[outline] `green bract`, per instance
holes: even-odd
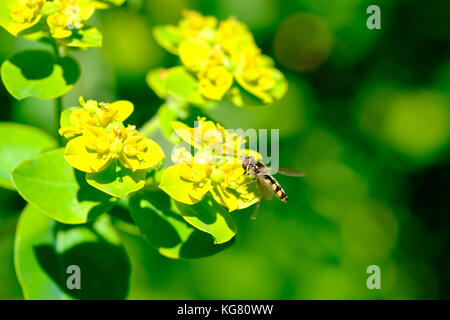
[[[56,58],[47,51],[30,50],[18,53],[4,62],[1,67],[1,75],[3,83],[11,95],[20,100],[27,97],[34,97],[45,100],[55,98],[63,95],[72,89],[72,88],[78,80],[80,75],[80,70],[76,61],[69,57]]]
[[[23,198],[53,219],[68,224],[75,224],[84,223],[95,218],[102,213],[108,212],[110,208],[114,205],[110,196],[97,190],[86,183],[83,176],[75,171],[64,159],[64,152],[61,148],[38,156],[19,165],[12,173],[12,178],[15,186]]]
[[[143,236],[148,241],[163,255],[172,258],[181,258],[185,259],[205,257],[217,253],[232,244],[233,240],[227,241],[233,238],[234,232],[229,230],[228,226],[223,225],[223,231],[221,231],[220,223],[215,223],[209,220],[209,224],[215,224],[212,228],[215,232],[203,232],[195,228],[190,224],[183,220],[177,207],[169,197],[161,192],[146,192],[141,194],[133,196],[130,201],[130,212],[133,219]],[[205,211],[205,220],[215,218],[212,215],[208,217]],[[219,245],[217,239],[223,243]],[[234,227],[234,222],[229,223]],[[209,234],[218,237],[213,238]]]
[[[100,47],[102,46],[102,35],[98,29],[91,26],[87,26],[81,30],[77,30],[69,40],[63,42],[69,47],[79,48]]]
[[[121,198],[127,197],[130,193],[135,192],[143,188],[145,184],[146,174],[146,170],[141,170],[133,171],[120,165],[117,161],[114,161],[103,171],[96,173],[89,173],[86,175],[86,179],[89,184],[102,191],[108,194]]]
[[[11,123],[0,123],[0,186],[9,189],[14,189],[10,174],[12,170],[16,168],[21,162],[32,158],[47,150],[49,150],[56,147],[56,141],[47,134],[36,128],[19,124]]]
[[[124,299],[128,294],[130,267],[127,255],[108,217],[104,215],[91,224],[74,226],[65,226],[49,218],[34,207],[30,205],[25,208],[20,218],[17,226],[15,246],[15,269],[25,297],[27,299]],[[82,274],[81,290],[69,290],[67,284],[67,271],[73,265],[77,266]]]
[[[222,207],[217,205],[212,198],[206,198],[200,202],[190,206],[180,202],[175,202],[180,213],[187,222],[200,230],[210,234],[214,237],[214,242],[218,244],[224,243],[232,239],[236,232],[236,226],[234,221],[229,212]]]

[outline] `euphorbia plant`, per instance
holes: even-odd
[[[0,24],[13,35],[48,44],[53,51],[31,50],[17,53],[3,63],[1,69],[2,81],[12,96],[19,100],[29,97],[55,100],[56,140],[35,128],[18,124],[0,123],[0,186],[16,190],[28,203],[18,223],[15,247],[15,262],[17,274],[26,298],[125,298],[128,290],[129,262],[116,230],[125,224],[128,230],[139,233],[164,256],[187,259],[209,256],[233,244],[236,228],[231,212],[252,206],[261,199],[257,188],[244,173],[241,163],[244,156],[261,157],[258,153],[248,149],[243,138],[212,121],[200,117],[194,128],[182,121],[193,115],[192,104],[205,111],[226,99],[239,106],[267,105],[282,97],[288,87],[283,75],[273,67],[273,61],[262,54],[245,25],[232,18],[219,23],[216,18],[187,10],[178,26],[155,27],[155,37],[162,46],[180,57],[180,66],[152,71],[146,77],[149,84],[165,102],[154,117],[141,130],[126,121],[135,109],[130,101],[101,102],[80,97],[79,105],[63,109],[62,98],[77,82],[80,72],[77,62],[69,56],[70,50],[101,46],[101,34],[95,27],[88,25],[87,20],[99,9],[122,4],[121,0],[102,1],[80,0],[1,0]],[[92,278],[101,279],[92,283],[83,293],[68,291],[64,276],[69,264],[78,266]],[[169,156],[150,135],[159,126],[172,143],[184,142],[185,146],[175,146]],[[80,254],[78,250],[87,246],[91,249]],[[106,283],[113,287],[108,290],[102,289]]]
[[[190,105],[198,106],[205,111],[216,106],[218,102],[227,100],[238,106],[244,107],[265,106],[274,102],[283,97],[287,89],[287,83],[282,73],[274,67],[274,63],[272,59],[261,52],[248,28],[234,17],[219,22],[214,16],[204,16],[198,12],[185,10],[183,14],[183,18],[178,25],[165,25],[155,27],[153,32],[156,40],[163,48],[179,57],[180,65],[168,68],[158,68],[147,73],[147,83],[161,99],[166,101],[157,113],[163,121],[169,118],[173,120],[177,118],[184,119],[189,115]],[[144,134],[149,134],[158,126],[156,117],[144,130]],[[165,123],[160,123],[164,133],[172,133]]]

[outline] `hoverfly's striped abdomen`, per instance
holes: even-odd
[[[273,191],[277,198],[283,202],[287,202],[288,200],[288,198],[285,192],[281,186],[272,176],[268,175],[264,175],[264,178],[270,186],[271,190]]]

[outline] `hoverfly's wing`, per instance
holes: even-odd
[[[266,183],[262,182],[260,179],[256,179],[256,184],[257,182],[259,192],[262,197],[267,200],[271,200],[273,196],[273,192]]]
[[[305,171],[294,168],[280,168],[279,167],[278,172],[284,175],[296,177],[302,177],[306,175],[306,173]]]
[[[263,175],[275,175],[273,174],[277,173],[277,168],[272,167],[268,167],[264,166],[265,167],[260,167],[260,174]]]
[[[305,171],[293,168],[282,168],[268,167],[264,167],[261,171],[262,174],[269,175],[273,175],[277,173],[284,174],[282,175],[297,177],[301,177],[306,175]]]

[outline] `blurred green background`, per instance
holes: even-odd
[[[287,205],[275,200],[262,203],[257,221],[250,220],[251,210],[234,214],[238,224],[236,242],[232,247],[212,257],[186,261],[172,260],[162,256],[141,238],[124,231],[120,234],[132,261],[129,299],[413,299],[450,298],[449,138],[450,134],[450,19],[448,1],[284,0],[129,0],[123,7],[97,12],[91,21],[104,35],[104,48],[75,53],[82,67],[82,79],[64,99],[65,107],[76,105],[78,97],[107,101],[127,99],[133,102],[136,110],[130,122],[141,125],[155,113],[161,102],[145,83],[145,73],[153,67],[176,65],[176,58],[157,46],[152,36],[152,27],[159,24],[177,23],[184,8],[192,9],[224,19],[232,14],[249,26],[263,52],[273,57],[289,81],[288,95],[274,105],[259,109],[243,109],[227,104],[220,104],[210,115],[228,128],[280,128],[280,162],[282,166],[298,167],[307,171],[309,175],[302,179],[278,177],[290,199]],[[25,203],[15,192],[0,190],[0,299],[22,299],[22,294],[13,269],[13,244],[16,221]],[[34,125],[54,135],[53,102],[30,98],[16,102],[0,83],[0,120]],[[5,30],[0,30],[0,61],[21,49],[39,46],[32,42],[11,37]],[[373,264],[381,267],[381,290],[369,290],[366,286],[366,267]],[[381,7],[381,30],[368,30],[366,8],[373,3]]]

